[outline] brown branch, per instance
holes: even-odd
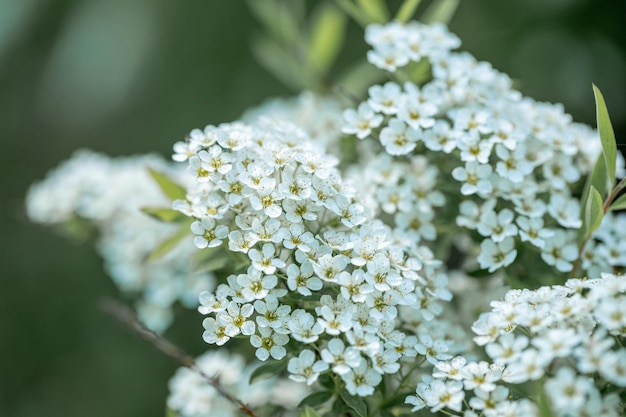
[[[258,417],[251,408],[226,390],[220,383],[218,378],[208,375],[198,366],[193,357],[188,354],[168,340],[150,330],[140,323],[133,311],[117,300],[106,298],[101,301],[100,306],[102,310],[124,324],[131,332],[147,341],[160,351],[196,373],[206,380],[218,393],[237,407],[246,415],[250,417]]]

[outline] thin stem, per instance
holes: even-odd
[[[100,306],[103,311],[107,313],[120,322],[126,325],[131,332],[147,341],[164,354],[172,358],[184,366],[195,372],[208,382],[219,394],[240,409],[241,412],[250,417],[258,417],[251,408],[226,390],[220,383],[218,378],[208,375],[198,366],[193,357],[188,354],[168,340],[150,330],[140,323],[133,311],[117,300],[106,298],[101,301]]]

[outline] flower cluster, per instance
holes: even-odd
[[[197,293],[214,287],[214,276],[208,273],[194,273],[194,259],[196,251],[191,238],[185,239],[169,253],[159,259],[149,262],[144,261],[161,242],[177,231],[175,226],[155,220],[141,211],[144,206],[165,206],[170,204],[148,172],[150,168],[183,180],[184,172],[174,168],[171,163],[155,156],[130,157],[113,159],[90,151],[79,151],[69,160],[51,172],[45,180],[32,186],[26,200],[26,207],[30,218],[39,223],[71,226],[78,222],[87,222],[96,228],[98,234],[96,246],[105,263],[106,270],[121,290],[132,295],[141,295],[137,307],[140,318],[152,329],[162,332],[173,320],[172,306],[177,300],[190,308],[198,305]]]
[[[573,123],[560,105],[535,102],[512,89],[510,78],[468,54],[452,52],[461,42],[442,25],[427,26],[416,23],[406,24],[392,23],[385,26],[373,25],[367,28],[366,39],[373,48],[368,55],[370,63],[393,73],[394,79],[402,80],[425,68],[430,70],[430,79],[422,84],[392,81],[370,87],[368,99],[355,109],[345,110],[343,132],[356,135],[360,139],[373,136],[391,158],[373,151],[368,165],[377,166],[374,192],[377,204],[382,212],[393,214],[395,227],[410,240],[434,240],[440,228],[449,228],[449,224],[437,225],[437,217],[455,217],[459,227],[475,231],[480,243],[479,266],[491,272],[511,264],[517,256],[516,240],[527,242],[537,249],[544,261],[562,272],[570,271],[577,256],[576,231],[581,226],[579,202],[574,198],[580,179],[589,172],[600,151],[600,143],[596,133],[586,125]],[[594,272],[607,265],[606,258],[589,255],[583,269]],[[457,185],[452,189],[442,188],[442,182],[451,177]],[[435,212],[443,210],[444,216],[435,216]],[[447,209],[451,204],[456,208],[455,213]]]
[[[243,356],[236,354],[229,354],[222,351],[209,351],[196,359],[196,365],[208,376],[219,378],[221,387],[251,407],[257,407],[272,404],[278,407],[286,417],[296,415],[294,410],[300,401],[306,394],[306,386],[302,384],[297,384],[287,379],[274,377],[250,384],[247,382],[254,370],[254,366],[247,365]],[[204,417],[208,416],[233,417],[240,415],[236,407],[230,402],[221,396],[209,382],[196,372],[186,368],[179,368],[170,381],[169,385],[170,393],[167,400],[167,407],[181,417]]]
[[[174,158],[189,157],[188,170],[197,180],[196,186],[189,188],[186,200],[175,201],[173,207],[197,220],[191,226],[198,248],[227,246],[229,251],[240,256],[241,272],[232,275],[214,291],[200,294],[200,312],[211,315],[204,320],[204,341],[220,345],[239,335],[249,336],[259,360],[287,358],[286,345],[292,340],[301,343],[298,356],[290,358],[289,369],[294,379],[312,383],[327,369],[341,376],[352,395],[371,395],[385,373],[392,374],[399,370],[401,358],[423,355],[433,360],[448,357],[448,348],[441,330],[429,336],[407,323],[428,322],[439,312],[432,307],[441,299],[449,300],[446,276],[437,273],[438,263],[427,249],[416,247],[405,248],[390,239],[391,231],[382,222],[369,220],[363,206],[356,201],[351,187],[342,181],[336,166],[337,160],[321,151],[304,132],[287,123],[260,123],[250,125],[238,123],[206,127],[201,135],[198,129]]]
[[[622,346],[626,335],[626,276],[603,274],[601,278],[586,280],[570,279],[565,284],[531,290],[509,290],[502,301],[492,301],[492,311],[482,314],[473,326],[476,343],[484,347],[492,362],[471,362],[460,356],[437,364],[433,375],[418,385],[417,394],[407,400],[417,408],[430,407],[433,412],[445,407],[460,412],[465,400],[473,413],[482,413],[486,416],[538,415],[538,408],[527,400],[511,401],[509,397],[512,389],[503,384],[515,385],[517,390],[523,390],[522,384],[539,380],[555,416],[577,416],[592,415],[615,416],[622,415],[624,404],[620,404],[620,395],[626,387],[626,349]]]

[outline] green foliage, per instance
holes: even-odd
[[[320,415],[312,408],[308,406],[306,406],[304,410],[297,416],[300,417],[320,417]]]
[[[389,12],[383,0],[357,0],[360,7],[369,17],[373,23],[385,23],[389,21]]]
[[[149,207],[145,207],[140,210],[146,214],[157,220],[168,223],[179,223],[187,220],[189,218],[177,210],[167,208]]]
[[[427,9],[422,16],[420,20],[424,23],[428,24],[437,22],[448,23],[451,19],[456,11],[459,4],[459,0],[435,0]]]
[[[616,173],[616,163],[617,149],[615,136],[603,96],[599,89],[593,84],[593,88],[596,104],[597,125],[602,145],[602,154],[607,170],[607,176],[609,184],[609,189],[613,187]]]
[[[413,16],[415,12],[421,1],[422,0],[405,0],[398,10],[394,20],[404,23],[408,22]]]
[[[154,261],[163,257],[178,245],[182,240],[190,234],[189,230],[190,222],[188,221],[181,224],[181,226],[177,232],[170,237],[166,239],[153,251],[147,256],[146,261]]]
[[[626,193],[618,198],[610,205],[609,210],[621,210],[626,209]]]
[[[367,406],[364,400],[359,397],[350,395],[344,388],[340,392],[340,396],[343,401],[347,407],[354,411],[357,416],[362,417],[367,417]]]
[[[287,368],[287,361],[270,361],[262,365],[254,370],[251,375],[249,381],[250,385],[256,381],[266,379],[279,374]]]
[[[591,235],[600,225],[602,221],[604,213],[603,206],[603,201],[602,197],[595,187],[591,186],[590,191],[584,206],[584,210],[583,223],[581,228],[581,232],[585,239]]]
[[[333,396],[333,391],[320,391],[319,392],[315,392],[306,397],[299,403],[298,408],[307,407],[317,407],[325,403],[330,400]]]
[[[207,248],[201,251],[196,261],[196,265],[194,272],[198,273],[203,272],[212,272],[223,268],[233,261],[232,256],[226,251],[220,247],[213,248]]]
[[[326,74],[334,62],[343,45],[346,31],[347,19],[345,15],[336,6],[331,3],[321,3],[317,8],[312,18],[308,47],[307,64],[314,68],[322,74]]]
[[[173,181],[165,175],[149,167],[149,172],[152,177],[157,183],[162,191],[170,200],[185,199],[186,197],[186,193],[185,188]]]

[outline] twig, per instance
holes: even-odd
[[[258,417],[251,408],[226,390],[220,383],[218,378],[206,374],[196,363],[193,357],[188,354],[168,340],[150,330],[140,323],[133,311],[123,304],[118,301],[113,299],[106,298],[101,301],[100,305],[101,309],[128,327],[135,335],[139,336],[151,344],[161,352],[177,361],[184,366],[195,372],[207,381],[218,393],[237,407],[246,415],[250,417]]]

